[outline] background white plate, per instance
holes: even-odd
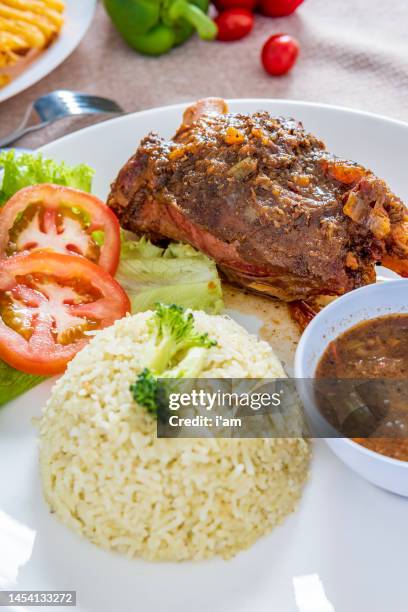
[[[47,75],[63,62],[74,50],[85,35],[89,27],[93,17],[96,5],[96,0],[65,0],[66,6],[64,15],[65,21],[64,25],[59,36],[55,42],[31,64],[27,68],[20,76],[15,79],[8,85],[0,90],[0,102],[4,101],[21,92],[37,82]]]
[[[79,612],[269,612],[407,612],[408,605],[407,557],[408,527],[408,500],[377,489],[346,468],[321,441],[316,443],[310,481],[305,490],[300,507],[282,526],[231,561],[218,560],[199,563],[157,564],[130,560],[98,549],[62,525],[50,514],[42,497],[37,462],[36,433],[30,419],[38,414],[49,393],[49,381],[0,410],[0,588],[77,590]],[[324,139],[332,151],[363,163],[385,178],[396,193],[408,200],[406,169],[407,125],[379,117],[332,107],[275,100],[240,100],[230,104],[233,111],[268,110],[275,114],[290,115],[302,120],[306,128]],[[86,162],[96,169],[95,192],[104,198],[115,173],[133,152],[140,138],[152,129],[168,137],[179,124],[183,107],[175,106],[127,116],[73,134],[42,149],[48,156],[71,163]],[[257,332],[261,321],[241,314],[236,318],[251,331]]]

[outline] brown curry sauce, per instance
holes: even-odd
[[[315,374],[316,378],[336,380],[342,379],[368,380],[377,379],[378,385],[382,381],[395,381],[395,384],[385,383],[388,395],[386,400],[378,400],[381,404],[381,409],[384,410],[384,404],[388,404],[386,418],[382,418],[381,425],[369,436],[351,438],[356,442],[371,450],[399,460],[408,461],[408,425],[407,384],[400,384],[404,381],[408,383],[408,314],[393,314],[372,319],[354,326],[339,336],[329,344],[319,362]],[[319,404],[320,411],[330,422],[330,415],[323,404]],[[399,432],[394,436],[395,429]]]

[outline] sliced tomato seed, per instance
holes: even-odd
[[[62,345],[68,345],[84,337],[86,332],[98,329],[99,322],[95,320],[85,319],[85,322],[82,324],[68,329],[60,333],[55,335],[56,342]]]
[[[10,295],[4,294],[0,299],[0,314],[3,321],[7,326],[16,331],[27,341],[30,339],[33,331],[31,319],[27,319],[24,315],[24,310],[18,309]]]

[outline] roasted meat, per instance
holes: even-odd
[[[271,116],[267,111],[249,115],[227,113],[225,102],[218,99],[206,99],[185,110],[183,123],[172,140],[168,141],[150,133],[141,143],[135,154],[122,169],[112,187],[108,202],[117,215],[122,226],[155,241],[170,239],[188,242],[214,259],[226,278],[251,290],[288,300],[305,299],[321,294],[338,295],[375,280],[375,262],[381,262],[403,274],[408,273],[408,210],[381,179],[360,165],[332,156],[319,139],[305,131],[297,120]]]

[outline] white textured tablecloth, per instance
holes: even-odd
[[[4,134],[16,124],[30,101],[42,94],[58,88],[79,90],[115,98],[127,112],[214,95],[229,97],[272,97],[314,101],[347,106],[382,114],[408,121],[408,0],[306,0],[296,13],[288,18],[274,19],[257,16],[254,30],[246,39],[233,43],[204,42],[195,37],[182,46],[159,58],[147,58],[134,52],[123,43],[110,23],[101,5],[97,9],[94,21],[85,39],[69,59],[50,75],[28,90],[0,105],[0,133]],[[263,42],[269,35],[283,31],[296,36],[302,48],[297,65],[289,75],[278,78],[269,77],[262,69],[259,57]],[[75,119],[61,122],[19,141],[18,146],[37,147],[91,122],[96,119]]]

